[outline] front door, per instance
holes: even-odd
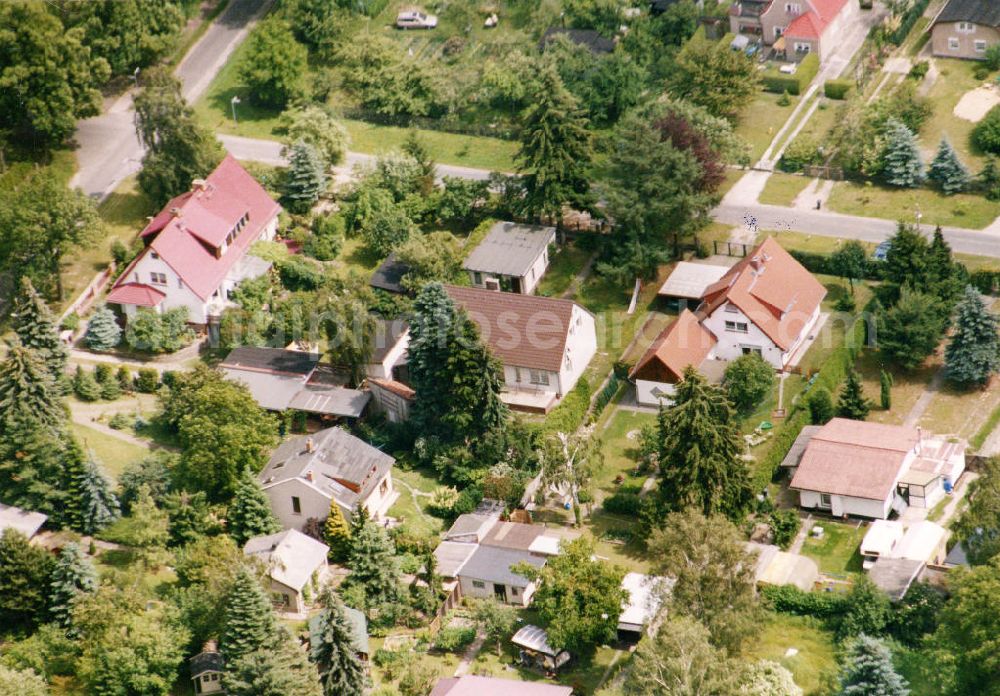
[[[498,600],[504,603],[508,602],[507,601],[507,590],[505,585],[501,584],[495,584],[493,585],[495,595]]]
[[[521,279],[518,277],[512,277],[511,280],[511,291],[514,293],[522,294],[522,288]]]

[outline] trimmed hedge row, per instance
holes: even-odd
[[[908,35],[917,21],[925,12],[931,0],[916,0],[904,14],[899,25],[894,32],[887,37],[889,41],[896,45],[901,45]]]
[[[762,597],[771,608],[777,612],[803,616],[810,616],[822,619],[828,619],[844,613],[847,609],[847,603],[845,597],[839,594],[820,592],[806,592],[792,585],[775,586],[765,585],[760,590]]]
[[[970,284],[982,293],[992,295],[997,294],[998,289],[1000,289],[1000,271],[983,270],[979,270],[970,274],[969,279]]]
[[[581,377],[573,390],[567,394],[561,403],[547,415],[543,428],[547,432],[555,432],[574,433],[584,421],[588,412],[591,401],[591,387],[587,380]]]
[[[819,69],[819,59],[816,54],[810,53],[799,63],[796,73],[787,76],[776,69],[767,70],[763,76],[763,86],[766,91],[780,94],[786,92],[792,95],[799,95],[803,93],[816,75]]]
[[[846,99],[848,94],[854,87],[854,81],[847,79],[833,79],[825,81],[824,88],[824,93],[826,97],[836,100],[842,100]]]
[[[790,255],[794,258],[813,274],[834,275],[840,275],[834,265],[832,255],[820,253],[795,250],[789,250]],[[884,266],[883,262],[876,261],[870,257],[866,257],[863,278],[869,280],[881,280]]]

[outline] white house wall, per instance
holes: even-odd
[[[266,487],[266,492],[270,501],[272,510],[284,529],[294,529],[301,532],[307,520],[311,518],[322,520],[328,516],[330,507],[330,498],[300,479],[291,479]],[[292,497],[299,497],[301,513],[294,512]],[[349,515],[351,511],[345,511],[345,515]]]
[[[718,339],[714,350],[716,358],[729,361],[735,360],[743,355],[743,346],[758,348],[761,350],[761,357],[776,369],[782,369],[785,360],[783,351],[752,321],[741,310],[729,311],[726,308],[729,304],[724,304],[701,323]],[[749,329],[745,334],[726,330],[725,321],[746,323]]]
[[[535,261],[527,273],[521,278],[522,290],[523,294],[532,294],[546,272],[549,262],[549,252],[547,246]]]
[[[887,519],[891,507],[891,496],[884,501],[880,501],[839,495],[831,495],[831,508],[820,508],[820,493],[816,491],[804,491],[799,491],[801,507],[809,509],[825,510],[837,518],[845,515],[863,517],[874,519]]]
[[[156,310],[161,312],[181,307],[188,310],[188,322],[200,324],[206,323],[206,302],[199,297],[179,277],[174,269],[161,258],[153,258],[153,251],[147,248],[130,272],[129,276],[125,281],[145,284],[155,288],[166,295]],[[163,285],[153,283],[151,274],[155,272],[165,274],[167,283]],[[131,313],[126,310],[128,317],[135,314],[134,307]]]
[[[393,500],[394,487],[391,473],[391,469],[373,490],[366,501],[364,501],[364,506],[372,519],[381,519],[387,511]],[[385,489],[383,492],[383,484],[385,484]],[[350,513],[346,516],[350,519]]]
[[[494,583],[460,575],[459,579],[462,595],[479,599],[486,599],[495,597]],[[533,582],[526,587],[506,585],[507,604],[524,607],[529,606],[535,590]],[[475,587],[476,582],[482,583],[483,587]],[[518,592],[517,596],[512,596],[515,588]]]
[[[559,384],[563,395],[571,391],[589,364],[597,350],[597,344],[595,322],[593,315],[578,306],[574,305],[567,339],[566,350],[559,376]]]

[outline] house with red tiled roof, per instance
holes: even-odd
[[[835,516],[855,516],[886,520],[892,511],[901,512],[908,507],[932,508],[954,487],[965,468],[966,442],[960,438],[926,433],[919,427],[891,425],[836,418],[809,434],[800,458],[782,463],[791,469],[791,490],[798,492],[801,507],[828,512]]]
[[[189,323],[207,324],[231,304],[229,296],[240,282],[263,275],[270,268],[270,263],[248,253],[252,243],[274,239],[281,207],[232,156],[228,155],[205,180],[194,180],[191,190],[172,199],[147,225],[139,234],[145,246],[138,256],[125,270],[108,294],[107,301],[120,306],[128,319],[140,308],[161,312],[179,307],[187,309]]]
[[[784,370],[817,325],[826,289],[770,236],[739,262],[724,272],[718,280],[703,287],[699,286],[696,313],[685,309],[674,322],[663,331],[632,370],[630,376],[636,382],[638,403],[648,405],[668,404],[686,366],[694,366],[713,383],[721,381],[727,363],[745,354],[756,353],[777,370]]]
[[[738,0],[729,8],[730,31],[737,35],[745,34],[757,37],[766,45],[794,60],[799,60],[811,53],[816,53],[822,61],[843,42],[847,31],[853,26],[860,13],[859,0]]]

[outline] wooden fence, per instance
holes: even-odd
[[[96,274],[88,285],[77,298],[74,302],[70,304],[60,317],[60,321],[64,321],[66,317],[75,312],[79,315],[86,313],[93,304],[95,300],[104,290],[114,277],[116,268],[116,264],[112,261],[109,266],[102,271]]]

